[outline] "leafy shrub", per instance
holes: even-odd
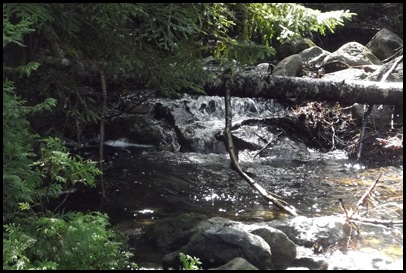
[[[199,258],[193,257],[189,255],[185,254],[181,252],[179,255],[180,261],[182,265],[181,270],[201,270],[201,264],[202,264]]]
[[[132,269],[137,266],[129,261],[132,254],[120,250],[121,244],[118,240],[117,234],[107,228],[108,224],[108,217],[104,214],[97,212],[89,213],[71,212],[60,216],[51,214],[44,217],[29,217],[18,220],[16,223],[6,225],[6,231],[7,239],[3,240],[3,269],[56,269],[60,270],[117,269]]]

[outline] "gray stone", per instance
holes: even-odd
[[[195,234],[189,243],[177,251],[169,254],[165,256],[162,262],[164,268],[177,268],[178,264],[178,256],[180,252],[199,258],[204,268],[218,267],[225,264],[234,258],[241,257],[245,259],[254,266],[262,270],[273,269],[272,258],[272,254],[269,245],[259,236],[246,232],[227,227],[222,227],[218,228],[210,228],[198,234]]]
[[[275,67],[273,73],[273,75],[278,76],[286,76],[295,77],[302,76],[303,70],[303,65],[302,58],[297,54],[295,54],[288,57],[287,57],[278,63]]]
[[[308,247],[312,247],[317,240],[321,238],[325,238],[329,241],[334,242],[344,235],[342,234],[344,219],[336,216],[327,216],[311,218],[308,218],[304,216],[297,216],[287,223],[283,221],[276,220],[268,223],[268,226],[273,227],[284,232],[296,245]]]
[[[149,241],[161,251],[172,251],[177,249],[187,244],[194,232],[192,228],[200,222],[207,219],[207,217],[203,215],[191,213],[184,213],[177,217],[164,219],[156,223],[152,229],[148,232],[147,236],[149,239]]]
[[[296,54],[312,46],[314,46],[314,44],[311,40],[303,38],[299,38],[291,41],[288,41],[282,44],[278,47],[277,54],[279,59],[283,59],[294,54]]]
[[[367,65],[373,64],[380,65],[381,61],[366,47],[359,43],[355,42],[350,42],[342,46],[337,50],[329,55],[325,58],[321,65],[324,66],[330,63],[334,62],[338,62],[346,64],[350,66]]]
[[[244,258],[238,257],[233,259],[224,265],[215,268],[211,268],[208,270],[260,270],[254,266],[246,260]]]
[[[318,58],[318,57],[322,55],[327,56],[328,54],[332,54],[330,52],[326,51],[321,48],[317,46],[313,46],[311,47],[306,49],[299,53],[297,54],[303,59],[301,60],[305,63],[307,63]]]
[[[403,44],[403,40],[399,36],[392,32],[384,28],[377,33],[366,46],[366,47],[370,49],[374,55],[378,57],[381,61],[385,59],[392,56]]]
[[[362,69],[350,68],[351,69],[346,69],[326,74],[321,78],[324,80],[335,80],[339,81],[346,80],[368,80],[371,75],[363,70]]]
[[[273,264],[276,269],[285,269],[295,260],[297,252],[296,251],[296,246],[293,241],[288,238],[282,231],[275,229],[271,227],[266,227],[254,230],[251,232],[261,237],[270,245],[272,253],[272,258]]]

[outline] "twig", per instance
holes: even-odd
[[[273,142],[273,140],[271,140],[268,144],[259,150],[257,154],[254,155],[254,158],[258,156],[261,152],[269,147]],[[282,132],[277,135],[275,136],[278,137],[285,132]]]
[[[372,104],[373,105],[369,105],[368,110],[364,113],[362,129],[361,128],[361,133],[360,138],[358,143],[357,160],[359,162],[361,157],[362,147],[363,149],[363,144],[365,133],[367,122],[374,105]]]
[[[349,217],[350,218],[352,218],[359,210],[360,206],[366,203],[367,201],[368,195],[369,197],[371,193],[374,188],[378,182],[382,174],[382,171],[381,171],[378,176],[374,183],[370,186],[364,194],[359,200],[356,206],[356,207],[352,213]]]
[[[383,75],[381,80],[380,81],[380,82],[384,82],[390,74],[397,66],[403,59],[403,55],[402,55],[398,57],[397,57],[394,62],[390,69]]]
[[[351,222],[367,223],[372,224],[379,224],[387,226],[399,225],[403,225],[403,220],[385,220],[370,218],[352,217],[351,216],[348,220]]]

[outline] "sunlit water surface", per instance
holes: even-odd
[[[230,166],[230,160],[223,143],[213,137],[224,129],[224,101],[221,97],[186,96],[178,100],[158,100],[162,105],[166,105],[171,112],[178,127],[189,140],[195,152],[181,153],[174,132],[167,132],[168,138],[174,140],[172,152],[159,150],[150,145],[126,142],[125,139],[107,140],[105,148],[105,172],[104,180],[107,186],[108,200],[104,207],[114,225],[133,235],[138,235],[158,220],[188,212],[202,213],[209,217],[219,216],[244,222],[265,222],[288,217],[281,215],[273,205],[268,203],[245,181]],[[391,219],[403,220],[403,167],[366,168],[349,160],[344,152],[337,150],[326,153],[322,153],[308,148],[302,143],[289,139],[286,135],[272,133],[263,126],[256,126],[251,123],[269,118],[276,118],[289,115],[288,111],[274,101],[245,98],[232,99],[233,124],[238,124],[249,118],[251,126],[239,131],[240,135],[261,146],[265,146],[269,140],[276,140],[265,155],[259,155],[257,150],[239,150],[239,164],[256,182],[269,191],[276,194],[298,210],[300,215],[311,217],[334,215],[342,216],[343,212],[337,200],[341,197],[348,208],[353,207],[375,179],[382,173],[368,209],[368,214],[363,216],[387,220]],[[341,255],[337,254],[329,259],[330,269],[389,269],[399,267],[403,262],[403,226],[393,229],[368,225],[360,225],[364,239],[357,249]],[[136,255],[136,261],[141,266],[159,268],[162,257],[149,250],[148,246],[139,246]],[[93,193],[87,197],[87,204],[99,204]],[[298,248],[298,256],[310,256],[309,249]],[[150,122],[156,124],[156,119]]]
[[[209,216],[221,216],[229,219],[247,222],[263,222],[282,217],[272,204],[268,203],[234,171],[230,169],[230,161],[227,154],[176,153],[143,149],[126,148],[114,151],[106,171],[105,181],[110,189],[108,212],[114,224],[132,228],[134,233],[143,232],[144,228],[165,217],[176,216],[185,212],[201,213]],[[342,198],[348,207],[354,207],[366,190],[382,171],[383,174],[374,192],[374,197],[366,216],[381,219],[403,219],[403,206],[399,207],[403,198],[403,167],[388,167],[369,169],[350,162],[342,152],[320,153],[309,149],[309,158],[300,160],[279,158],[271,156],[267,158],[253,158],[255,153],[248,151],[240,152],[240,164],[260,184],[269,191],[277,194],[284,200],[298,209],[300,214],[309,217],[332,215],[342,216],[342,212],[337,199]],[[360,225],[365,239],[352,254],[336,255],[328,259],[335,259],[335,269],[349,269],[351,263],[358,264],[362,268],[366,268],[360,261],[365,261],[370,269],[389,269],[400,265],[403,258],[403,227],[393,229],[368,225]],[[161,258],[143,252],[142,257],[146,260],[150,259],[158,264]],[[302,248],[298,252],[309,257],[309,249]],[[384,260],[378,265],[382,256],[394,262],[389,264]],[[369,255],[370,259],[364,260]]]

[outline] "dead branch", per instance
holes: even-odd
[[[356,208],[349,214],[348,210],[347,210],[343,201],[340,197],[339,202],[342,209],[344,213],[346,218],[345,223],[354,227],[359,231],[358,227],[355,223],[382,225],[386,226],[391,227],[395,225],[403,225],[403,220],[386,220],[370,218],[364,218],[355,215],[359,212],[361,206],[365,205],[367,202],[379,180],[382,175],[381,171],[376,179],[366,191],[359,200],[356,205]]]
[[[238,163],[238,157],[237,159],[236,149],[233,143],[231,132],[231,122],[232,118],[231,111],[231,102],[230,89],[227,87],[225,99],[226,122],[226,126],[224,134],[226,141],[227,149],[229,153],[233,168],[239,173],[241,177],[245,180],[264,197],[267,201],[272,203],[281,209],[294,216],[298,215],[295,208],[291,206],[286,202],[276,197],[275,198],[275,194],[269,192],[260,185],[253,179],[244,172]]]
[[[357,160],[359,163],[361,156],[361,154],[363,146],[363,142],[365,138],[366,125],[367,125],[369,117],[372,111],[374,104],[370,104],[372,105],[369,105],[367,110],[364,114],[362,127],[360,137],[358,143]]]
[[[254,158],[258,156],[260,154],[266,149],[272,145],[273,141],[272,139],[269,143],[268,143],[262,148],[254,155]],[[285,132],[282,132],[277,135],[275,136],[278,137]]]
[[[396,225],[403,225],[403,220],[386,220],[371,218],[365,218],[353,216],[348,219],[350,222],[367,223],[377,225],[384,225],[390,227]]]
[[[362,126],[361,133],[358,145],[357,157],[357,161],[359,162],[361,157],[362,147],[363,149],[363,143],[365,136],[365,131],[368,120],[369,117],[372,111],[374,104],[370,104],[368,107],[368,110],[364,113],[363,122]],[[403,55],[402,55],[398,57],[397,57],[390,69],[385,73],[379,81],[381,83],[385,82],[388,77],[400,62],[403,61]]]
[[[382,172],[381,171],[377,178],[371,186],[370,186],[359,200],[356,206],[356,207],[352,213],[349,217],[350,218],[352,218],[359,210],[361,206],[366,204],[368,200],[368,199],[372,192],[379,180],[382,174]]]

